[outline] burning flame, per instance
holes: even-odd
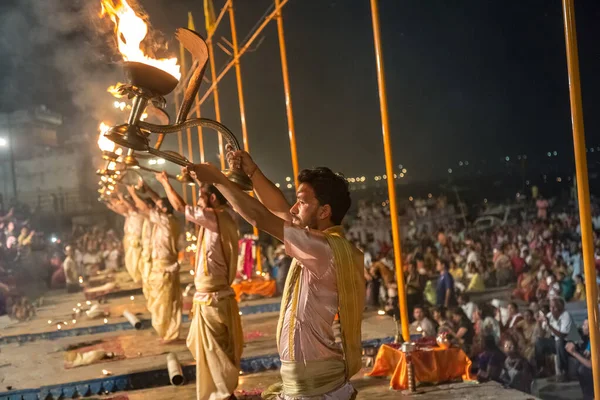
[[[120,82],[115,85],[112,85],[107,88],[107,92],[114,96],[114,97],[119,98],[123,97],[118,89],[122,84]]]
[[[101,122],[99,126],[100,133],[98,141],[98,145],[100,149],[100,150],[105,151],[113,152],[115,148],[115,143],[108,139],[105,135],[108,131],[110,127],[103,122]]]
[[[115,30],[117,37],[119,50],[125,61],[138,62],[152,66],[165,71],[179,80],[181,77],[180,67],[177,63],[177,58],[161,59],[154,59],[149,57],[141,50],[140,45],[148,33],[148,27],[144,20],[137,15],[126,0],[116,0],[116,6],[112,0],[100,0],[102,6],[101,17],[106,15],[112,20],[115,25]]]

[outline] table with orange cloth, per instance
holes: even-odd
[[[275,280],[254,279],[252,280],[247,280],[236,283],[231,286],[235,292],[237,302],[239,302],[243,294],[248,295],[259,295],[265,297],[273,297],[276,293],[276,284]]]
[[[461,378],[466,381],[472,379],[470,373],[471,361],[462,349],[453,347],[446,349],[436,347],[429,350],[416,350],[411,353],[413,362],[416,383],[429,383],[433,384],[455,380]],[[408,390],[408,369],[405,354],[399,350],[387,345],[382,345],[378,352],[373,369],[367,376],[376,377],[391,376],[390,387],[395,390]]]

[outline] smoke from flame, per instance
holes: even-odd
[[[177,63],[177,58],[161,59],[154,59],[145,55],[140,46],[148,32],[148,26],[143,19],[139,17],[127,2],[126,0],[116,0],[116,4],[111,0],[101,0],[102,9],[100,17],[108,16],[115,25],[115,31],[118,43],[118,48],[125,61],[138,62],[146,64],[160,69],[168,73],[179,80],[181,77],[180,67]]]

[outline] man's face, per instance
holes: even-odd
[[[418,321],[422,321],[424,317],[424,314],[422,309],[420,308],[415,308],[413,313],[414,319]]]
[[[442,271],[443,273],[444,267],[440,260],[437,260],[436,263],[436,270],[441,273]]]
[[[511,315],[512,316],[517,314],[517,311],[513,305],[508,305],[508,309],[509,315]]]
[[[582,327],[582,331],[584,335],[588,336],[590,331],[589,328],[589,322],[587,319],[583,322]]]
[[[554,318],[559,318],[562,313],[562,310],[556,301],[552,301],[550,304],[550,310]]]
[[[163,199],[158,199],[155,204],[156,204],[157,209],[163,213],[165,213],[167,212],[167,208],[164,205]]]
[[[319,214],[321,207],[315,195],[313,188],[309,184],[302,183],[299,187],[297,193],[297,200],[290,210],[292,217],[292,222],[297,225],[314,229],[318,228]]]
[[[198,206],[202,209],[209,207],[210,207],[210,195],[206,189],[206,188],[202,187],[199,189]]]

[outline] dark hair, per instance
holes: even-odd
[[[155,204],[152,200],[152,199],[148,197],[149,198],[142,198],[142,202],[143,200],[149,208],[153,209],[155,205]]]
[[[214,194],[221,205],[227,204],[227,200],[225,197],[214,185],[210,184],[204,184],[201,188],[205,189],[209,196]]]
[[[462,320],[467,320],[468,318],[465,313],[463,309],[460,307],[453,307],[449,309],[449,311],[451,314],[459,316]]]
[[[345,178],[341,175],[335,173],[327,167],[319,167],[312,169],[305,169],[301,171],[298,177],[298,182],[310,185],[314,191],[315,195],[321,206],[328,205],[331,207],[331,221],[337,225],[341,224],[343,219],[350,207],[351,201],[348,184]]]
[[[509,302],[511,303],[507,304],[514,307],[517,312],[519,309],[518,305],[514,302]]]
[[[445,307],[441,306],[433,306],[431,310],[432,314],[436,312],[438,312],[443,316],[441,317],[446,318],[446,311]]]
[[[464,301],[468,303],[470,300],[470,296],[466,293],[463,292],[459,294],[458,297],[462,298]]]
[[[449,270],[449,262],[447,260],[440,258],[438,258],[438,260],[442,265],[444,268],[444,270]]]
[[[173,214],[174,212],[174,208],[167,197],[162,197],[161,199],[163,207],[167,208],[166,209],[166,214]]]

